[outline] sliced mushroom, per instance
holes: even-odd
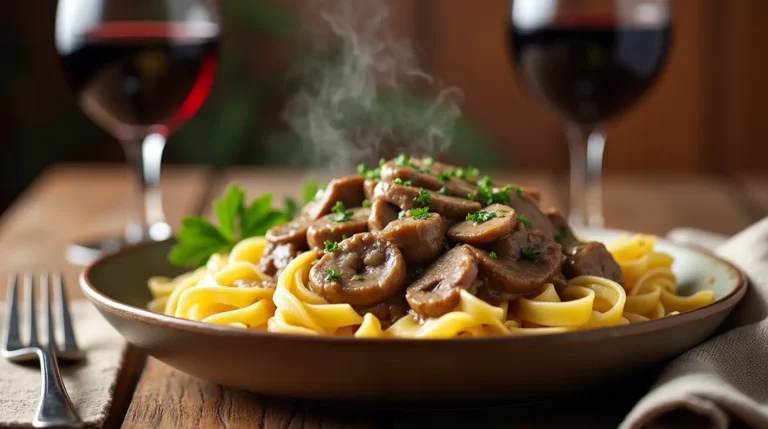
[[[357,207],[361,205],[365,197],[363,187],[364,177],[357,175],[353,175],[332,180],[325,189],[320,197],[316,200],[306,205],[302,211],[305,216],[313,220],[319,219],[321,217],[330,213],[332,209],[337,202],[343,203],[345,207]]]
[[[420,187],[428,190],[437,191],[444,187],[449,195],[466,198],[469,193],[475,192],[475,187],[469,183],[456,177],[451,176],[444,182],[439,179],[436,174],[426,173],[409,166],[397,166],[391,161],[384,164],[381,168],[381,174],[382,180],[391,182],[396,179],[400,179],[404,181],[409,181],[416,187]]]
[[[375,200],[374,196],[374,192],[375,186],[380,182],[377,180],[372,180],[366,179],[363,183],[364,194],[365,198],[372,202]]]
[[[551,209],[546,213],[555,231],[554,237],[556,242],[560,243],[563,251],[567,253],[570,249],[579,244],[579,242],[569,225],[565,217],[557,210]]]
[[[266,232],[266,239],[273,244],[292,244],[299,249],[307,249],[307,230],[312,221],[311,219],[302,216],[284,224],[273,227]]]
[[[548,236],[554,238],[555,234],[555,230],[548,218],[541,210],[535,200],[525,194],[520,194],[513,190],[510,193],[510,201],[508,205],[515,209],[517,216],[521,216],[528,222],[522,222],[532,229],[540,230]]]
[[[307,249],[306,241],[301,248],[292,243],[278,244],[268,243],[259,262],[259,269],[264,273],[274,277],[278,276],[293,259],[303,251]]]
[[[493,258],[489,252],[472,247],[479,261],[481,273],[487,278],[489,287],[505,292],[524,295],[532,293],[547,283],[560,272],[562,262],[561,247],[549,236],[538,230],[528,229],[519,222],[512,234],[493,245]]]
[[[455,224],[450,227],[447,234],[452,241],[465,243],[477,246],[483,246],[488,245],[500,240],[510,234],[513,230],[516,224],[516,215],[514,210],[508,206],[497,204],[493,204],[483,209],[479,214],[487,216],[494,216],[485,222],[481,219],[477,220],[466,220]]]
[[[431,212],[436,212],[450,219],[457,220],[463,220],[467,214],[480,210],[482,207],[480,203],[455,197],[441,195],[435,192],[424,190],[429,194],[430,198],[429,208]],[[404,186],[386,182],[379,182],[376,186],[374,192],[374,199],[382,199],[399,207],[403,210],[408,210],[421,205],[415,200],[420,190],[419,188]]]
[[[404,294],[397,294],[381,302],[370,306],[360,307],[355,307],[355,309],[360,315],[364,315],[367,313],[371,313],[382,322],[382,328],[386,329],[398,320],[406,315],[410,308],[405,298]]]
[[[609,279],[621,284],[623,283],[623,277],[620,267],[611,254],[602,243],[596,242],[591,242],[574,247],[567,253],[567,258],[563,268],[563,273],[569,279],[584,275],[588,275],[601,277]]]
[[[349,236],[368,231],[368,219],[372,211],[367,208],[356,208],[351,210],[352,214],[349,219],[342,221],[337,220],[338,213],[329,214],[315,221],[308,227],[307,236],[307,241],[310,247],[314,249],[323,249],[326,241],[338,242]]]
[[[447,227],[446,221],[437,213],[428,213],[428,219],[414,219],[409,212],[408,215],[390,223],[376,235],[380,238],[391,242],[399,248],[408,264],[419,264],[431,262],[443,252],[445,245],[445,234]]]
[[[477,260],[473,252],[466,246],[459,246],[448,251],[430,266],[421,277],[409,286],[406,291],[406,299],[413,310],[424,317],[439,317],[453,310],[460,301],[460,289],[469,289],[473,287],[477,278],[478,270]]]
[[[361,233],[342,241],[337,249],[324,255],[310,271],[309,282],[311,289],[332,303],[346,303],[356,306],[370,306],[383,301],[401,291],[405,285],[406,275],[405,262],[399,249],[391,243],[377,238],[371,233]]]
[[[368,219],[368,227],[371,232],[377,232],[383,229],[391,222],[397,220],[399,208],[390,204],[382,200],[375,200],[371,206],[371,213]]]

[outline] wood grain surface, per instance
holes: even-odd
[[[130,428],[243,427],[254,428],[381,428],[478,427],[615,427],[637,398],[612,399],[611,412],[596,406],[600,401],[590,395],[575,402],[540,403],[520,408],[490,410],[414,411],[365,409],[341,405],[329,406],[269,398],[215,385],[176,371],[151,358],[146,362],[129,406],[115,405],[109,424]],[[68,242],[79,238],[121,232],[128,183],[118,166],[91,167],[65,166],[50,170],[28,191],[0,221],[0,271],[58,269],[66,274],[73,295],[80,295],[75,277],[80,268],[68,266],[63,260],[63,250]],[[692,226],[732,235],[768,212],[768,178],[764,176],[744,176],[737,180],[694,177],[608,175],[605,180],[605,209],[608,226],[662,234],[677,226]],[[216,198],[228,183],[236,183],[245,189],[251,199],[263,192],[273,192],[277,201],[286,196],[298,196],[301,183],[311,177],[326,181],[332,174],[325,172],[308,173],[283,170],[231,170],[214,179],[200,168],[167,168],[163,183],[169,220],[177,226],[179,217],[210,205],[208,200]],[[496,174],[497,179],[541,188],[544,206],[566,207],[567,195],[565,176],[521,173],[515,174]],[[128,397],[143,361],[140,356],[129,359],[118,393]]]

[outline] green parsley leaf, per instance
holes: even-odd
[[[516,220],[521,223],[527,228],[531,228],[532,227],[532,223],[523,215],[518,215],[520,216],[517,216]]]
[[[407,212],[405,211],[400,211],[398,214],[398,219],[400,220],[404,219],[407,215]]]
[[[243,212],[244,191],[235,185],[229,185],[223,196],[214,202],[214,209],[217,220],[219,224],[219,230],[223,237],[229,241],[234,240],[236,230],[236,221],[238,216]],[[269,195],[270,201],[266,203],[269,205],[271,201],[271,195]]]
[[[362,207],[366,208],[370,208],[371,206],[371,202],[367,199],[365,199],[362,203]]]
[[[327,273],[325,280],[328,281],[333,281],[338,280],[340,279],[341,273],[331,268],[327,268],[326,271],[326,275]]]
[[[370,180],[380,179],[381,175],[381,168],[379,167],[374,169],[370,169],[362,163],[357,166],[357,172],[361,175]]]
[[[489,257],[493,259],[497,259],[497,255],[494,250],[489,253]]]
[[[332,252],[338,249],[339,247],[339,243],[328,240],[325,240],[327,241],[324,241],[324,248],[325,252]]]
[[[428,156],[429,157],[426,157],[422,158],[422,163],[425,167],[430,168],[434,165],[434,160],[433,158]]]
[[[474,177],[477,177],[479,174],[479,170],[476,168],[470,167],[466,169],[462,168],[458,168],[453,171],[453,175],[464,180],[470,180]]]
[[[423,189],[419,189],[417,196],[413,200],[417,202],[423,206],[429,206],[429,205],[431,201],[431,196],[429,192]]]
[[[467,195],[467,199],[474,201],[476,199],[477,195],[476,193],[470,193],[468,194]]]
[[[407,154],[401,153],[394,159],[394,163],[398,166],[402,167],[407,166],[411,166],[411,163],[410,158]]]
[[[442,186],[437,192],[442,195],[449,195],[449,192],[445,186]]]
[[[540,259],[541,255],[541,249],[527,246],[520,248],[520,252],[522,256],[528,259],[533,261],[537,261]]]
[[[412,186],[412,181],[410,180],[405,180],[405,181],[400,178],[395,178],[393,181],[394,184],[405,186]]]
[[[313,200],[320,197],[325,189],[326,186],[321,184],[313,179],[311,179],[306,181],[303,185],[302,190],[302,200],[304,204],[308,203]]]
[[[333,215],[330,216],[330,220],[334,222],[345,222],[350,220],[354,213],[352,210],[345,210],[344,204],[340,201],[337,201],[334,205],[332,209]]]
[[[276,210],[272,208],[272,194],[266,193],[257,198],[249,205],[244,205],[245,195],[244,191],[235,185],[230,185],[222,197],[214,202],[214,213],[219,225],[215,226],[205,218],[193,216],[183,218],[181,228],[176,234],[177,243],[168,255],[169,261],[175,265],[182,266],[202,266],[214,253],[225,253],[231,250],[235,244],[246,238],[264,235],[269,228],[287,222],[292,213],[296,211],[298,207],[292,207],[291,202],[287,201],[285,211]]]
[[[354,279],[352,280],[360,281],[364,280],[364,277],[362,275],[356,274],[352,277]]]
[[[452,171],[445,171],[447,172],[438,173],[436,176],[441,182],[445,183],[449,182],[453,174]]]
[[[410,210],[413,219],[418,220],[426,220],[430,219],[430,216],[428,207],[423,207],[425,208],[415,208]]]
[[[481,224],[490,220],[496,217],[496,212],[489,212],[480,210],[480,211],[473,213],[467,213],[465,220],[474,222],[477,224]]]
[[[492,180],[489,176],[485,176],[477,182],[478,187],[490,188],[493,184]]]
[[[518,187],[516,189],[516,194],[519,196],[523,196],[524,194],[524,192],[522,188]]]

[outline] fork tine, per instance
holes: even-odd
[[[53,278],[54,285],[56,292],[56,297],[60,310],[64,342],[63,350],[67,352],[78,352],[79,350],[72,325],[64,283],[64,282],[60,273],[54,273]]]
[[[51,287],[48,274],[40,274],[40,286],[42,299],[45,304],[46,333],[47,339],[47,345],[48,349],[54,352],[58,349],[56,339],[54,315],[53,314],[53,306],[52,301],[54,299],[50,289]]]
[[[18,275],[10,275],[9,277],[5,313],[5,318],[4,325],[6,329],[2,347],[6,350],[10,351],[18,349],[22,347],[21,339],[19,329],[18,293],[17,282],[18,284]]]
[[[37,326],[36,305],[35,293],[33,285],[33,280],[31,275],[27,273],[23,274],[23,279],[25,294],[25,301],[27,309],[27,316],[29,320],[29,347],[39,347]]]

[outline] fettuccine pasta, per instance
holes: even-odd
[[[205,266],[173,278],[155,277],[148,280],[148,287],[154,298],[148,305],[150,310],[186,319],[227,326],[289,334],[353,336],[360,338],[419,338],[440,339],[460,337],[554,334],[643,322],[692,310],[713,302],[713,291],[701,291],[689,296],[678,295],[676,278],[672,270],[673,257],[655,250],[655,236],[633,235],[607,244],[607,248],[621,268],[624,284],[600,277],[585,275],[576,277],[561,285],[543,284],[535,296],[521,297],[493,305],[464,290],[460,291],[458,303],[452,310],[436,318],[422,318],[411,312],[388,326],[371,313],[361,314],[348,304],[331,304],[308,287],[310,271],[320,255],[314,250],[303,252],[293,259],[275,280],[260,271],[257,264],[268,242],[260,237],[243,240],[228,254],[214,254]]]

